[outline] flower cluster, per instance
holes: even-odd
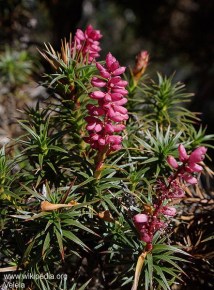
[[[105,67],[98,63],[96,65],[101,77],[93,77],[91,82],[94,88],[99,88],[89,95],[91,99],[97,100],[98,106],[92,104],[88,104],[87,107],[90,116],[85,118],[88,123],[86,127],[89,132],[89,137],[85,137],[85,141],[90,144],[92,148],[96,149],[100,152],[107,151],[109,152],[121,149],[122,136],[113,134],[120,132],[125,129],[124,121],[128,119],[127,109],[123,106],[128,100],[124,97],[128,92],[125,88],[127,82],[121,79],[120,75],[125,72],[125,67],[120,67],[119,62],[109,52],[106,57],[106,65]]]
[[[140,235],[141,240],[147,243],[146,249],[151,251],[152,247],[152,240],[154,235],[156,231],[163,229],[167,226],[167,223],[163,221],[163,218],[169,217],[173,217],[176,213],[176,208],[166,205],[169,200],[184,197],[185,193],[182,187],[182,180],[190,184],[197,184],[197,179],[192,174],[196,172],[201,172],[203,168],[198,163],[204,159],[204,156],[207,150],[205,147],[200,147],[196,149],[189,155],[187,153],[183,145],[179,145],[178,149],[180,162],[178,163],[173,156],[170,156],[166,159],[170,166],[176,170],[168,179],[168,183],[159,180],[156,189],[157,193],[157,197],[151,210],[140,213],[134,216],[133,220],[134,224]]]
[[[167,159],[168,164],[173,168],[177,170],[177,175],[182,179],[188,183],[191,184],[197,184],[197,179],[192,175],[196,172],[201,172],[204,168],[198,164],[200,162],[204,160],[205,154],[207,150],[205,147],[201,146],[196,149],[189,155],[187,154],[186,150],[182,144],[178,146],[180,165],[173,156],[169,156]]]
[[[85,62],[87,58],[88,59],[88,63],[91,63],[95,58],[99,57],[99,53],[101,49],[100,46],[99,41],[102,37],[102,36],[99,30],[94,30],[92,26],[88,25],[84,33],[81,29],[77,29],[77,31],[74,37],[74,42],[73,42],[71,50],[75,49],[82,54],[84,60]]]
[[[167,201],[168,199],[181,197],[184,194],[180,194],[180,196],[176,195],[178,194],[172,194],[172,191],[167,189],[166,186],[165,187],[163,183],[161,184],[162,190],[159,188],[157,192],[158,194],[157,200],[155,202],[153,208],[149,211],[145,211],[144,213],[140,213],[134,216],[133,219],[135,226],[139,233],[140,237],[141,240],[147,243],[147,250],[151,250],[152,248],[152,242],[154,234],[159,230],[162,230],[167,227],[167,223],[163,221],[163,218],[173,217],[176,213],[176,209],[175,208],[170,206],[164,205]]]

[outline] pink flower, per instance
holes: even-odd
[[[148,222],[148,215],[144,214],[136,214],[133,219],[135,223],[144,223]]]
[[[186,167],[187,171],[192,172],[201,172],[203,169],[203,167],[195,163],[189,163],[188,161],[188,166]]]
[[[187,160],[188,159],[188,155],[187,155],[185,147],[181,144],[180,144],[178,148],[179,154],[179,160],[182,162]]]
[[[93,77],[91,81],[92,85],[95,87],[105,87],[106,86],[106,82],[96,77]]]
[[[97,100],[98,106],[90,104],[87,106],[90,116],[85,118],[88,124],[86,128],[88,131],[92,131],[99,135],[99,137],[96,136],[96,141],[94,135],[90,134],[89,133],[89,137],[85,138],[85,141],[90,144],[92,148],[97,149],[100,151],[104,150],[104,146],[108,146],[108,153],[112,151],[121,149],[122,137],[118,135],[113,134],[124,130],[126,126],[122,123],[128,119],[128,114],[127,109],[123,106],[128,100],[123,96],[126,96],[128,92],[125,88],[127,82],[122,80],[119,75],[125,71],[125,67],[120,67],[119,63],[114,56],[109,52],[106,57],[106,66],[96,63],[96,66],[99,71],[101,77],[92,77],[91,83],[94,87],[99,89],[94,91],[89,95],[91,99]]]
[[[173,156],[168,156],[167,159],[168,164],[173,168],[176,168],[174,169],[178,168],[178,164],[176,160]]]
[[[151,243],[153,238],[153,236],[148,234],[148,233],[142,231],[142,233],[140,235],[140,239],[146,243]]]
[[[167,216],[174,216],[176,213],[176,209],[173,207],[168,206],[164,206],[161,210],[162,214],[166,215]]]
[[[190,157],[187,153],[186,150],[182,144],[180,144],[178,148],[179,154],[179,159],[182,163],[183,164],[179,165],[174,157],[170,156],[168,156],[167,161],[169,165],[173,168],[177,170],[177,176],[185,181],[190,184],[195,184],[197,183],[197,179],[192,174],[195,172],[201,172],[204,168],[198,164],[197,163],[202,161],[204,158],[207,150],[204,146],[199,147],[193,151],[190,155]]]
[[[86,107],[88,110],[90,114],[90,115],[95,116],[101,116],[105,114],[105,112],[102,107],[97,107],[91,104],[88,104]]]
[[[99,71],[100,71],[100,75],[105,78],[109,78],[111,75],[101,64],[97,63],[96,62],[96,66]]]
[[[175,198],[173,199],[179,198],[183,198],[185,195],[185,193],[183,189],[179,187],[177,188],[173,188],[171,193],[169,193],[168,197],[171,198]]]
[[[99,132],[101,131],[103,126],[102,122],[98,119],[97,118],[88,116],[88,117],[85,118],[85,119],[88,123],[87,128],[86,126],[87,130],[92,131]]]
[[[115,70],[113,70],[112,74],[113,76],[117,76],[123,73],[124,73],[126,68],[125,67],[121,67]]]
[[[94,30],[94,28],[90,25],[89,24],[84,32],[82,30],[78,29],[74,37],[74,41],[72,44],[71,51],[73,51],[77,50],[82,56],[85,63],[88,59],[88,63],[90,63],[99,56],[99,51],[101,50],[100,46],[99,41],[102,37],[102,36],[99,30]]]
[[[90,94],[90,97],[93,99],[100,99],[104,98],[105,95],[106,94],[100,91],[94,91],[94,92]]]
[[[189,162],[192,163],[197,163],[203,160],[205,156],[207,150],[206,148],[202,146],[203,147],[199,147],[192,152],[189,158]]]
[[[197,184],[197,179],[191,175],[189,174],[183,174],[182,177],[187,183],[192,184]]]
[[[159,230],[163,229],[167,226],[166,225],[163,221],[160,221],[160,217],[158,217],[157,221],[155,218],[152,224],[153,232],[155,232]]]

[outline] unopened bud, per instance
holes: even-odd
[[[137,83],[145,71],[148,65],[149,57],[149,55],[147,51],[141,51],[136,57],[136,61],[133,70],[134,81]]]

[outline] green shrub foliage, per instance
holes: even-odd
[[[181,83],[175,83],[172,76],[168,77],[158,73],[153,79],[145,74],[149,59],[148,53],[144,51],[137,56],[134,68],[126,69],[109,53],[104,61],[99,61],[99,57],[101,33],[89,25],[84,32],[79,28],[71,41],[63,41],[61,51],[57,53],[49,43],[40,53],[51,64],[52,72],[43,76],[43,84],[47,89],[49,96],[43,103],[38,102],[35,108],[27,107],[23,119],[19,121],[23,134],[15,143],[3,147],[0,152],[1,254],[1,271],[20,274],[15,281],[25,284],[25,289],[143,289],[169,289],[174,282],[182,283],[183,270],[181,265],[188,259],[188,254],[172,239],[173,225],[182,210],[181,202],[185,197],[185,190],[190,190],[199,182],[200,174],[205,166],[203,162],[211,136],[207,136],[203,128],[195,129],[194,125],[200,121],[196,115],[185,108],[184,103],[190,101],[191,94],[185,92],[185,86]],[[15,75],[8,71],[8,75],[14,81],[22,81],[20,74]]]

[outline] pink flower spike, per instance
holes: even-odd
[[[199,162],[203,160],[205,156],[205,154],[207,150],[205,147],[201,146],[202,147],[199,147],[192,152],[189,158],[189,162],[191,163],[195,163]]]
[[[84,63],[88,61],[88,63],[91,63],[95,58],[99,57],[99,53],[97,53],[101,50],[99,41],[98,41],[102,36],[99,30],[94,30],[92,26],[90,25],[89,25],[84,32],[82,30],[78,29],[74,37],[74,41],[71,45],[71,53],[75,53],[77,52],[82,54],[83,60]]]
[[[89,137],[84,139],[87,143],[91,144],[91,148],[96,149],[101,152],[107,149],[106,155],[113,151],[121,149],[122,137],[118,135],[114,135],[114,133],[119,132],[125,129],[125,125],[121,123],[128,119],[128,114],[127,109],[122,106],[128,101],[124,97],[128,92],[125,88],[127,82],[122,80],[119,75],[125,71],[125,67],[120,67],[118,61],[109,53],[106,58],[106,65],[96,64],[100,76],[92,78],[91,83],[93,87],[98,89],[88,95],[92,98],[97,100],[98,106],[91,104],[85,106],[88,110],[90,117],[85,118],[86,122],[88,123],[86,127],[89,132]],[[99,49],[99,45],[91,35],[95,33],[91,27],[89,27],[85,36],[86,40],[90,45],[90,57],[92,58],[96,56]],[[104,81],[101,77],[105,78]],[[104,88],[101,90],[98,88]]]
[[[176,160],[173,156],[168,156],[167,159],[168,164],[173,168],[175,169],[178,168],[178,164]]]
[[[144,223],[148,222],[148,215],[144,214],[136,214],[133,218],[134,223]]]
[[[88,25],[86,29],[86,35],[88,35],[91,39],[95,40],[99,40],[102,36],[102,35],[99,30],[94,30],[92,26],[93,25]]]
[[[186,152],[186,149],[185,148],[181,143],[178,148],[179,154],[179,160],[182,162],[187,161],[189,157]]]

